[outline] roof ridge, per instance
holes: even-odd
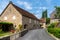
[[[13,7],[19,12],[23,15],[33,19],[40,20],[38,19],[37,18],[37,17],[31,13],[17,6],[11,2],[9,2],[9,3],[2,13],[1,13],[0,17],[1,16],[9,5],[12,4]]]

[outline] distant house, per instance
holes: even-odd
[[[40,27],[40,23],[39,19],[38,19],[32,14],[21,8],[17,6],[11,2],[10,2],[1,14],[0,19],[5,22],[12,22],[17,28],[19,24],[23,26],[24,29],[28,29],[39,28]]]
[[[59,22],[59,19],[57,18],[55,18],[56,11],[53,11],[50,15],[50,23]]]
[[[40,23],[41,27],[46,28],[46,19],[45,18],[41,18],[40,21]]]

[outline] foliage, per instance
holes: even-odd
[[[2,31],[6,32],[11,30],[12,28],[13,30],[13,24],[8,22],[0,22],[1,27]]]
[[[59,38],[60,38],[60,28],[48,28],[48,32]]]
[[[60,38],[60,28],[56,27],[55,26],[56,23],[53,23],[49,25],[47,29],[49,33],[50,33],[59,38]]]
[[[10,35],[12,33],[9,32],[5,32],[1,30],[0,31],[0,38],[1,36]]]
[[[46,24],[49,24],[50,22],[50,18],[46,18]]]
[[[17,28],[16,27],[16,32],[18,32],[22,30],[23,29],[22,25],[19,24]]]
[[[22,25],[19,24],[19,29],[22,30],[23,29]]]
[[[48,28],[54,28],[55,27],[55,23],[50,23],[52,24],[48,25]]]
[[[56,11],[55,18],[56,18],[60,19],[60,7],[56,6],[55,9],[56,7]]]
[[[0,24],[11,24],[13,23],[7,22],[0,22]]]
[[[46,10],[42,12],[42,18],[47,18],[47,10]]]

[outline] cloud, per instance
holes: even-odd
[[[48,8],[46,7],[39,7],[39,9],[47,10],[46,9]]]
[[[44,7],[42,8],[45,10],[48,8]]]
[[[21,1],[17,1],[18,4],[22,5],[27,9],[31,10],[32,8],[30,3],[23,1],[25,2]]]
[[[41,11],[36,11],[38,13]]]

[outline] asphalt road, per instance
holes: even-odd
[[[30,31],[24,36],[18,39],[19,40],[56,40],[48,34],[45,29],[35,29],[37,30],[32,30]]]

